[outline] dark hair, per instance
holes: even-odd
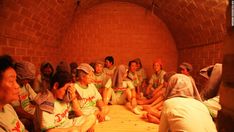
[[[140,68],[142,68],[142,64],[140,58],[137,58],[133,60],[137,62],[136,63],[140,65]]]
[[[8,68],[12,67],[10,68],[14,68],[14,61],[11,56],[7,55],[3,55],[1,56],[0,57],[0,80],[2,80],[3,72],[5,72]]]
[[[51,81],[51,89],[56,82],[58,83],[58,88],[64,87],[63,86],[67,83],[72,82],[72,77],[70,73],[66,71],[59,71],[55,73]]]
[[[70,69],[72,70],[77,68],[78,66],[79,65],[75,62],[71,62],[70,65]]]
[[[129,61],[128,66],[130,67],[132,63],[136,63],[137,65],[137,61],[133,60],[131,61]]]
[[[48,67],[50,67],[52,71],[53,74],[54,70],[54,69],[51,63],[47,62],[46,63],[42,63],[40,67],[40,72],[43,73],[43,70]]]
[[[210,77],[214,67],[211,67],[207,69],[207,73],[208,77]]]
[[[113,64],[114,64],[114,58],[112,56],[108,56],[105,58],[105,62],[107,60]]]
[[[60,61],[56,68],[56,72],[58,72],[65,71],[70,72],[70,68],[68,64],[64,61]]]

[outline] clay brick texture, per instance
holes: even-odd
[[[67,33],[64,37],[62,44],[62,54],[63,59],[67,59],[68,62],[72,61],[83,62],[90,62],[98,60],[104,60],[105,56],[112,55],[115,59],[117,64],[128,64],[128,61],[139,57],[142,61],[144,66],[150,75],[152,74],[152,62],[156,59],[161,58],[163,62],[165,70],[175,70],[177,65],[177,52],[176,45],[169,31],[164,23],[156,16],[149,11],[135,4],[124,2],[109,2],[107,3],[99,4],[83,12],[80,12],[75,15],[74,21],[71,27],[69,28]]]
[[[177,70],[178,65],[182,62],[187,61],[193,64],[194,70],[192,74],[199,88],[203,88],[203,80],[197,72],[205,66],[219,62],[222,62],[223,56],[223,42],[226,31],[226,20],[225,13],[227,5],[227,0],[173,0],[123,0],[116,1],[110,0],[81,0],[79,4],[74,0],[4,0],[0,2],[0,54],[10,54],[17,60],[25,60],[33,62],[37,66],[44,61],[51,61],[55,66],[60,60],[81,62],[91,62],[97,60],[103,60],[105,56],[110,55],[114,56],[117,64],[127,64],[129,60],[140,57],[147,72],[149,77],[152,72],[152,61],[160,57],[163,61],[165,71]]]
[[[26,60],[34,63],[38,66],[41,62],[46,60],[51,62],[55,64],[59,55],[58,51],[61,38],[65,31],[67,26],[70,24],[75,5],[73,0],[65,0],[67,1],[59,0],[4,0],[0,2],[0,54],[9,54],[13,56],[17,60]]]

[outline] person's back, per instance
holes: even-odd
[[[210,115],[208,110],[205,106],[201,101],[201,99],[196,87],[188,76],[181,74],[175,74],[170,77],[167,82],[168,82],[168,87],[167,85],[165,97],[166,99],[163,105],[160,122],[159,131],[160,132],[176,131],[203,132],[215,132],[217,131],[214,123]]]

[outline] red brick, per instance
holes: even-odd
[[[13,47],[3,47],[1,48],[2,50],[2,54],[6,54],[15,55],[15,48]]]
[[[22,8],[21,13],[23,15],[27,17],[31,17],[32,13],[28,10],[24,8]]]
[[[32,61],[30,56],[24,56],[23,55],[22,60],[32,62]]]
[[[24,55],[25,56],[27,54],[26,49],[18,48],[16,48],[16,55]]]
[[[19,4],[13,0],[8,0],[4,1],[4,6],[9,8],[11,10],[15,12],[19,12],[21,8]]]
[[[41,2],[38,0],[20,0],[19,3],[19,4],[25,8],[30,8],[38,6],[38,4]]]
[[[34,23],[33,28],[36,30],[40,30],[42,26],[40,26],[42,25],[38,23]]]
[[[9,19],[9,21],[16,22],[20,23],[23,19],[24,18],[20,15],[15,13],[12,13]]]
[[[35,23],[31,20],[27,18],[25,18],[23,22],[24,25],[29,27],[32,28],[32,27],[34,24]]]
[[[21,47],[21,41],[14,39],[8,39],[7,43],[8,42],[7,46],[8,45],[10,47],[15,47],[16,48]]]
[[[0,39],[0,45],[4,45],[2,46],[7,45],[7,38],[1,36]]]

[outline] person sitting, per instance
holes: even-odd
[[[116,66],[114,64],[114,60],[113,56],[108,56],[105,58],[105,62],[104,69],[103,69],[105,74],[107,75],[108,79],[113,77],[113,75],[116,69]]]
[[[175,74],[164,80],[169,83],[168,84],[166,89],[165,98],[166,99],[163,104],[163,108],[161,112],[161,115],[159,127],[159,132],[177,131],[202,132],[215,132],[217,131],[214,123],[210,115],[208,110],[205,105],[200,101],[202,101],[198,91],[194,82],[187,76],[183,74]]]
[[[20,119],[26,128],[27,129],[31,132],[34,128],[34,115],[36,108],[35,101],[34,101],[37,94],[33,89],[30,84],[35,78],[35,65],[30,62],[26,61],[20,61],[15,63],[15,68],[17,75],[17,80],[20,85],[20,89],[19,100],[11,103],[14,108],[16,111]]]
[[[53,103],[52,104],[46,103],[43,105],[48,105],[48,107],[46,107],[51,109],[42,109],[38,106],[37,113],[38,121],[40,125],[41,130],[43,131],[66,132],[77,131],[82,132],[89,131],[93,131],[96,120],[96,117],[92,114],[88,116],[80,116],[79,113],[79,104],[76,95],[74,85],[74,83],[72,83],[72,77],[70,73],[66,71],[57,71],[54,75],[51,81],[51,85],[50,92],[52,93],[54,100],[49,103]],[[77,116],[70,119],[69,114],[72,110],[75,114]],[[69,96],[70,102],[68,102],[64,100],[65,96]]]
[[[165,96],[166,88],[168,84],[167,80],[173,75],[177,73],[174,72],[169,72],[165,74],[163,78],[164,78],[165,82],[164,80],[162,91],[161,89],[160,91],[156,93],[154,102],[149,105],[145,105],[141,106],[143,107],[143,109],[147,112],[143,114],[142,118],[152,123],[159,124],[161,115],[161,111],[163,107],[163,104],[165,100]]]
[[[109,102],[114,105],[123,105],[125,104],[128,109],[132,111],[136,114],[141,114],[141,111],[138,109],[136,99],[136,93],[135,88],[131,81],[128,79],[127,78],[127,70],[128,72],[127,66],[123,65],[120,65],[117,67],[112,79],[109,79],[105,87],[111,89],[110,91],[106,93],[106,99],[104,99],[104,102],[107,103]]]
[[[137,75],[136,69],[137,71],[137,62],[134,60],[130,61],[129,61],[128,65],[128,69],[129,69],[127,74],[127,78],[132,81],[133,84],[135,88],[136,92],[136,97],[139,98],[140,98],[140,85],[141,85]]]
[[[108,80],[106,75],[103,71],[103,67],[104,65],[102,61],[96,61],[94,64],[94,78],[93,80],[94,84],[98,90],[99,92],[102,96],[103,97],[104,90],[106,90],[105,87],[105,85],[107,81]]]
[[[93,77],[94,72],[93,74],[94,69],[88,64],[86,63],[81,63],[77,68],[77,80],[78,80],[75,84],[75,88],[77,92],[77,98],[80,105],[81,115],[86,115],[95,114],[99,122],[100,122],[111,119],[106,115],[109,113],[109,107],[103,103],[102,97],[95,86],[92,82]]]
[[[51,80],[53,75],[54,71],[52,64],[51,64],[48,62],[43,62],[40,67],[40,72],[36,77],[34,81],[33,88],[36,93],[43,92],[49,87],[50,83]]]
[[[179,69],[180,69],[180,73],[186,75],[191,78],[191,80],[195,82],[195,81],[191,75],[191,73],[193,69],[192,65],[191,64],[187,62],[182,62],[184,63],[180,64]]]
[[[4,55],[0,56],[0,131],[3,132],[8,131],[6,132],[11,132],[15,131],[20,132],[27,132],[23,124],[19,119],[15,111],[11,105],[10,104],[11,102],[19,100],[18,99],[20,90],[19,85],[16,80],[17,76],[16,72],[14,69],[13,59],[8,55]]]
[[[137,63],[136,67],[137,65],[136,74],[137,74],[140,86],[139,85],[140,94],[140,98],[142,98],[146,93],[147,81],[147,77],[146,72],[142,65],[140,58],[137,58],[133,60]]]
[[[149,97],[152,92],[153,95],[156,91],[157,93],[157,89],[160,90],[158,89],[162,88],[164,80],[163,81],[163,76],[164,76],[166,72],[163,69],[162,62],[160,59],[155,61],[154,60],[153,67],[155,73],[152,76],[149,82],[149,85],[147,87],[146,92]]]
[[[160,59],[155,61],[154,60],[153,67],[153,68],[155,72],[152,76],[149,82],[149,84],[146,89],[146,98],[147,96],[146,100],[145,98],[137,100],[137,103],[141,105],[147,105],[153,103],[154,101],[158,102],[159,101],[163,98],[159,98],[164,92],[165,91],[164,86],[164,80],[163,78],[166,73],[163,69],[161,60]],[[157,99],[158,101],[156,101]]]

